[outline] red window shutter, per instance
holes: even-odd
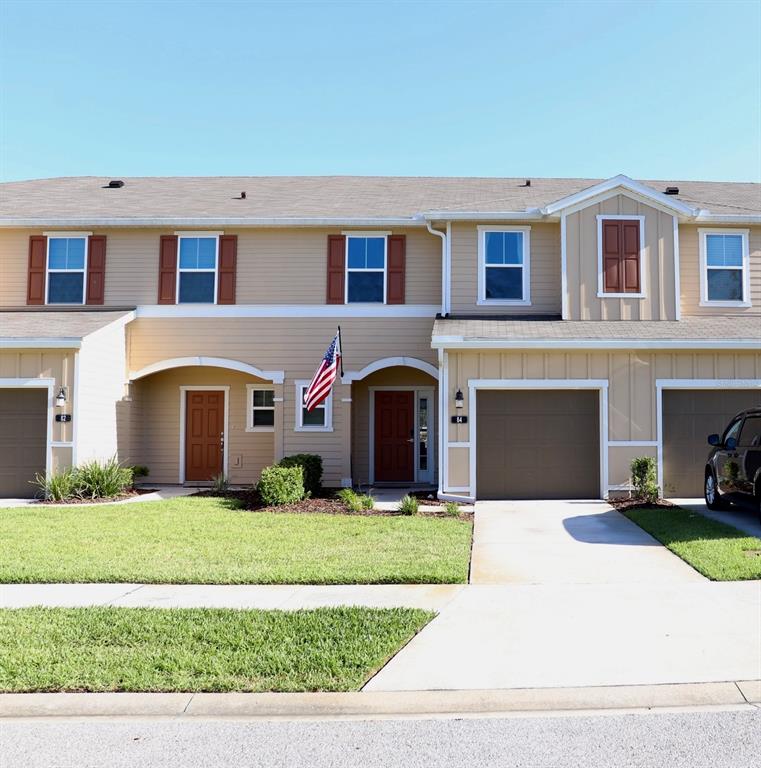
[[[104,304],[106,245],[106,237],[101,235],[96,235],[88,237],[87,278],[86,304],[99,305]]]
[[[159,270],[158,299],[158,304],[174,304],[176,295],[177,256],[178,246],[178,237],[173,235],[171,236],[161,236],[160,241]]]
[[[387,240],[387,284],[386,299],[388,304],[405,304],[405,274],[406,252],[406,235],[390,235]]]
[[[622,279],[623,292],[640,293],[640,228],[639,221],[622,221],[622,234],[621,238],[622,246]]]
[[[602,235],[603,243],[602,247],[604,282],[604,292],[609,293],[622,293],[623,286],[621,272],[622,250],[620,221],[602,220]]]
[[[345,304],[345,235],[328,235],[327,274],[327,304]]]
[[[222,235],[219,239],[218,282],[218,289],[217,304],[236,304],[237,243],[237,235]]]
[[[45,305],[46,262],[47,258],[47,236],[30,236],[29,243],[28,280],[27,305]]]

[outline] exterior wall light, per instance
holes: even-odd
[[[455,408],[464,408],[464,397],[461,389],[458,389],[455,395]]]
[[[61,408],[65,407],[67,400],[66,392],[64,387],[60,387],[59,391],[55,399],[55,404],[57,408]]]

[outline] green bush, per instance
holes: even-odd
[[[303,470],[303,482],[306,494],[310,496],[317,496],[321,492],[322,486],[323,464],[321,455],[302,453],[285,457],[279,462],[279,466],[284,467],[301,467]]]
[[[375,505],[375,500],[370,494],[364,494],[359,496],[362,509],[368,511],[373,510]]]
[[[133,484],[133,472],[131,468],[122,466],[115,456],[104,462],[93,460],[79,466],[74,470],[76,490],[75,495],[81,498],[88,498],[92,499],[113,497],[122,493]]]
[[[336,494],[337,498],[342,501],[349,510],[356,513],[363,511],[372,510],[374,507],[374,500],[372,496],[364,494],[359,494],[350,488],[344,488]]]
[[[660,490],[657,483],[656,462],[654,458],[649,456],[635,457],[631,463],[630,467],[635,498],[647,503],[653,503],[657,501],[660,495]]]
[[[268,505],[278,505],[295,503],[303,499],[305,494],[303,475],[303,470],[301,466],[281,466],[277,465],[263,468],[257,489],[262,501]]]
[[[408,494],[401,499],[398,510],[401,514],[410,516],[417,515],[419,503],[417,498]]]
[[[459,505],[455,502],[450,501],[445,503],[445,510],[447,514],[453,517],[459,517],[460,509]]]
[[[65,501],[75,497],[76,484],[74,469],[68,468],[59,472],[55,472],[47,476],[44,473],[36,475],[34,481],[31,481],[39,490],[45,500],[54,501]]]
[[[133,479],[149,476],[149,468],[144,465],[135,465],[131,467],[133,475]]]

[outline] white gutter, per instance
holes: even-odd
[[[425,222],[419,217],[371,217],[355,218],[333,217],[150,217],[68,218],[26,218],[0,218],[0,227],[83,227],[173,227],[188,226],[193,227],[230,226],[281,227],[343,226],[377,226],[422,227]]]
[[[430,220],[425,221],[428,232],[441,238],[442,252],[442,263],[441,286],[442,293],[441,310],[441,315],[446,315],[447,311],[448,275],[448,266],[447,261],[448,241],[447,234],[433,228]]]
[[[712,350],[717,349],[740,350],[748,349],[757,351],[761,345],[761,340],[740,338],[736,339],[690,339],[686,340],[666,339],[548,339],[537,338],[527,339],[503,338],[467,338],[460,336],[433,336],[431,345],[432,349],[498,349],[515,350],[534,349],[583,350],[652,349],[685,350],[701,349]]]
[[[511,221],[542,220],[548,218],[537,208],[532,208],[521,211],[494,211],[490,212],[478,211],[433,211],[425,212],[421,215],[425,220],[466,221]]]
[[[705,210],[701,210],[695,218],[695,222],[704,223],[745,224],[761,224],[761,215],[757,214],[712,214]]]
[[[0,337],[0,350],[5,349],[22,349],[26,348],[57,349],[61,348],[66,349],[77,349],[81,347],[82,337],[31,337],[27,338],[19,337]]]

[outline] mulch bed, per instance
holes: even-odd
[[[663,499],[653,502],[644,502],[640,500],[631,498],[613,498],[607,500],[610,505],[614,507],[617,511],[624,512],[630,510],[660,508],[667,509],[676,506],[668,501]]]
[[[158,489],[138,488],[134,488],[112,497],[88,498],[75,498],[58,501],[40,499],[37,503],[45,505],[53,505],[57,506],[64,505],[100,504],[125,500],[137,496],[155,492]]]

